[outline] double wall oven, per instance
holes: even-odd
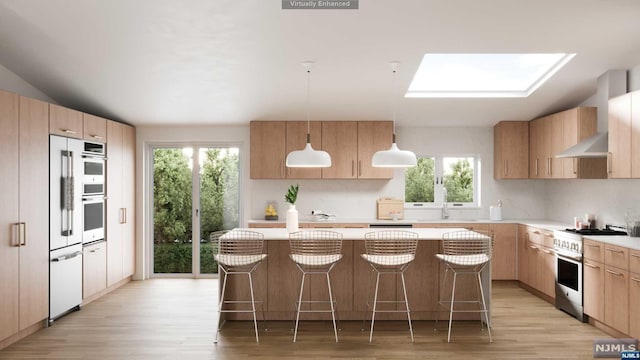
[[[83,145],[82,160],[83,164],[82,183],[82,193],[83,215],[84,222],[82,240],[84,244],[104,239],[105,214],[105,148],[104,144],[85,141]]]

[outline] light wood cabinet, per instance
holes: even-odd
[[[529,156],[530,178],[547,179],[556,179],[585,178],[589,179],[606,178],[606,160],[601,158],[556,158],[556,155],[585,139],[597,133],[597,110],[593,107],[577,107],[533,120],[529,124]]]
[[[307,131],[308,127],[306,121],[288,121],[286,124],[286,155],[293,151],[302,150],[305,148],[307,141]],[[322,175],[322,168],[286,168],[286,178],[295,179],[319,179]],[[320,150],[322,147],[322,124],[319,122],[309,122],[311,145],[316,150]]]
[[[640,274],[640,250],[631,250],[630,248],[629,253],[629,270],[634,273],[639,274]]]
[[[107,164],[106,236],[107,240],[107,286],[110,286],[134,274],[135,257],[135,129],[129,126],[112,121],[107,121],[107,155],[108,159]]]
[[[106,242],[103,241],[98,243],[87,246],[83,248],[83,299],[86,299],[98,293],[106,288],[107,274],[107,261]]]
[[[393,133],[393,123],[390,121],[360,121],[358,124],[358,166],[357,170],[359,179],[391,179],[393,176],[393,169],[389,168],[376,168],[371,165],[373,156],[377,151],[389,149],[392,143]]]
[[[632,93],[628,93],[608,100],[608,145],[609,149],[607,169],[609,178],[631,178],[631,157],[632,121]]]
[[[629,335],[633,338],[640,338],[640,304],[639,306],[640,298],[640,273],[630,272],[629,295]]]
[[[631,133],[631,177],[636,179],[640,177],[640,90],[635,92],[631,93],[632,100]]]
[[[83,137],[83,114],[82,112],[54,104],[49,104],[49,134],[58,135],[66,137],[82,139]]]
[[[605,323],[609,326],[625,334],[629,334],[629,271],[608,265],[605,265],[604,283],[605,287]]]
[[[604,244],[604,254],[605,264],[617,267],[625,270],[629,270],[629,249],[625,247],[617,246],[608,244]]]
[[[551,298],[555,298],[555,255],[552,249],[553,243],[553,233],[549,231],[532,227],[527,227],[527,240],[526,247],[522,252],[526,259],[526,269],[527,273],[524,277],[529,281],[526,284]]]
[[[103,143],[106,142],[107,133],[106,126],[108,120],[94,115],[83,113],[83,138],[86,140]]]
[[[517,247],[518,257],[518,280],[523,283],[529,285],[528,253],[527,248],[528,237],[527,226],[519,224],[518,227],[518,243]]]
[[[585,259],[589,259],[597,262],[604,263],[604,244],[600,242],[587,239],[583,239],[583,256]]]
[[[293,150],[303,149],[306,142],[306,122],[264,121],[252,121],[250,127],[251,137],[250,162],[251,179],[278,179],[293,178],[318,179],[322,178],[329,179],[390,179],[393,175],[393,169],[385,168],[375,168],[371,166],[371,160],[375,151],[388,149],[391,144],[393,126],[391,121],[327,122],[311,122],[311,139],[314,149],[327,151],[333,160],[331,168],[313,169],[290,169],[285,167],[285,160],[288,153]]]
[[[283,179],[286,177],[285,170],[286,148],[286,122],[282,121],[252,121],[250,124],[250,179]]]
[[[0,177],[0,196],[2,203],[0,210],[0,226],[3,230],[0,234],[0,282],[2,286],[2,295],[0,301],[0,341],[47,318],[48,314],[48,272],[49,266],[48,221],[48,162],[49,108],[47,103],[0,90],[0,166],[4,174]]]
[[[529,123],[525,121],[500,121],[494,128],[494,179],[525,179],[529,178]]]
[[[601,321],[605,320],[604,316],[605,292],[605,271],[603,263],[593,260],[585,258],[583,261],[583,305],[584,313],[597,320]]]
[[[493,232],[495,236],[493,255],[491,263],[492,275],[492,280],[516,280],[517,276],[516,261],[517,253],[516,249],[517,245],[517,238],[518,224],[490,224],[489,230]]]
[[[356,179],[358,176],[357,170],[358,160],[358,123],[354,121],[322,121],[322,150],[326,151],[330,154],[332,161],[332,167],[322,169],[322,179]]]

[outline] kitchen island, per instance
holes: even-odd
[[[295,314],[295,302],[299,294],[301,274],[289,256],[289,236],[286,229],[276,228],[256,229],[246,229],[264,234],[266,258],[254,274],[254,287],[257,299],[263,301],[266,320],[292,320]],[[385,231],[366,228],[334,228],[329,230],[343,234],[343,257],[331,272],[331,280],[340,320],[356,320],[369,319],[371,315],[367,305],[369,283],[373,275],[369,264],[360,257],[365,252],[364,235],[372,231]],[[412,320],[434,320],[437,315],[438,292],[445,270],[435,255],[441,251],[441,239],[445,232],[467,230],[462,228],[415,228],[406,230],[417,233],[419,240],[415,259],[406,271],[405,276]],[[395,276],[382,276],[379,299],[389,301],[402,299],[402,285]],[[325,278],[313,276],[305,284],[305,300],[327,300],[328,295]],[[250,299],[248,279],[242,276],[236,276],[229,279],[227,286],[227,299]],[[457,300],[475,299],[477,292],[473,276],[460,276],[455,296]],[[490,316],[491,292],[490,263],[482,273],[483,288]],[[398,313],[382,313],[375,317],[381,320],[406,320],[406,314]],[[226,313],[226,320],[248,320],[252,315],[240,313]],[[456,313],[453,319],[479,319],[479,314],[473,313]],[[304,318],[314,320],[329,319],[330,314],[308,313]],[[441,309],[440,318],[445,320],[449,315],[447,309]],[[448,281],[449,286],[441,290],[449,297],[451,276]],[[321,310],[327,307],[323,304],[313,304]]]

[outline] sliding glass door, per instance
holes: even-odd
[[[223,230],[229,230],[239,225],[239,151],[237,147],[195,146],[173,147],[156,147],[152,149],[153,159],[153,275],[158,276],[182,276],[207,277],[217,273],[217,265],[213,258],[215,243],[211,241],[211,234]]]

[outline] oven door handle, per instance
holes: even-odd
[[[558,257],[569,259],[578,262],[582,262],[582,256],[580,255],[572,255],[560,250],[556,249],[553,250]]]

